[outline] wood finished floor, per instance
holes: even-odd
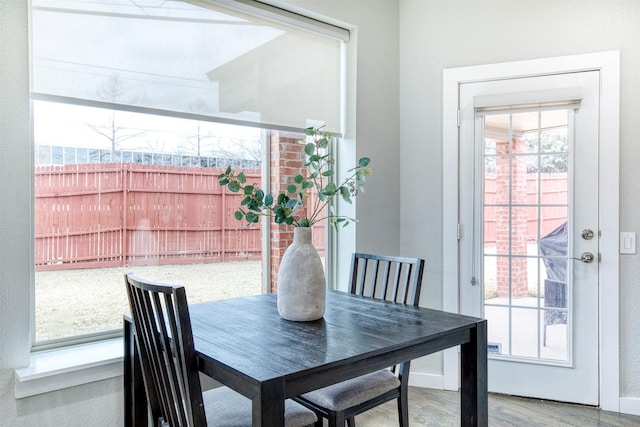
[[[640,426],[640,416],[635,416],[602,411],[594,407],[493,394],[489,395],[489,427],[513,426],[517,427],[540,426],[550,426],[554,427],[569,426],[587,427],[592,426]],[[415,427],[426,426],[435,427],[460,425],[459,412],[459,394],[456,392],[410,387],[409,394],[409,410],[410,426]],[[357,427],[393,427],[398,425],[395,400],[356,417]]]

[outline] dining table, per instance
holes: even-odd
[[[379,300],[338,291],[327,290],[325,315],[317,321],[299,322],[285,320],[278,315],[276,294],[267,294],[188,305],[199,371],[252,400],[253,426],[272,427],[284,426],[284,403],[285,399],[449,348],[460,346],[460,412],[461,426],[486,426],[488,421],[487,372],[487,331],[486,320],[454,313]],[[135,330],[128,315],[124,318],[124,397],[125,427],[146,426],[148,414],[145,388],[135,342]]]

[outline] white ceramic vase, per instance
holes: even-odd
[[[317,320],[323,317],[325,311],[326,293],[326,284],[323,266],[320,256],[312,243],[311,227],[295,227],[293,242],[286,250],[282,258],[278,275],[277,294],[277,306],[281,317],[287,320],[296,321],[310,321]]]

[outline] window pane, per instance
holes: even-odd
[[[135,2],[127,0],[100,1],[96,0],[33,0],[33,89],[37,93],[219,117],[228,120],[302,128],[309,121],[325,122],[328,130],[339,132],[340,106],[340,72],[341,42],[336,40],[225,9],[210,2],[195,5],[185,1]]]
[[[268,236],[279,245],[263,258],[261,226],[248,227],[233,217],[242,197],[219,187],[217,176],[230,165],[260,183],[266,124],[289,130],[325,123],[325,130],[339,131],[342,42],[223,9],[207,1],[196,5],[181,1],[146,2],[83,0],[33,0],[32,5],[32,37],[36,206],[36,341],[121,328],[122,314],[128,311],[123,284],[123,273],[131,271],[148,279],[185,285],[190,302],[248,294],[274,289],[272,283],[263,283],[261,259],[269,258],[273,265],[272,282],[276,276],[278,261],[291,240]],[[268,166],[271,183],[291,182],[284,163]],[[313,241],[324,258],[325,225],[314,227]],[[292,132],[268,149],[279,153],[284,143],[304,149]],[[227,272],[216,270],[224,265],[229,267]]]
[[[34,132],[36,152],[64,153],[65,165],[61,167],[41,163],[35,167],[36,290],[36,340],[40,341],[122,329],[122,314],[128,312],[123,275],[129,271],[150,280],[185,285],[190,303],[262,293],[261,227],[248,228],[233,217],[240,195],[223,193],[216,178],[225,168],[182,167],[170,165],[171,154],[193,148],[194,132],[200,129],[200,155],[223,159],[224,167],[232,161],[241,166],[250,179],[261,182],[262,130],[217,124],[196,125],[192,121],[140,114],[112,112],[89,107],[34,101]],[[105,136],[101,126],[119,129],[110,141]],[[106,116],[119,121],[118,115],[126,125],[111,126],[103,121]],[[64,141],[64,146],[40,146],[39,141]],[[90,158],[68,156],[68,152],[90,152]],[[121,162],[104,163],[112,158],[114,146]],[[135,156],[147,159],[147,165],[132,162]],[[162,138],[162,144],[148,144]],[[119,156],[123,149],[129,155]]]
[[[484,228],[484,255],[485,315],[497,321],[489,324],[489,339],[493,353],[508,356],[564,361],[567,357],[568,339],[566,326],[569,316],[567,300],[567,246],[566,233],[569,193],[568,171],[569,155],[567,110],[505,114],[485,117]]]

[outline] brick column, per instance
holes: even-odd
[[[294,177],[305,172],[304,165],[306,158],[304,151],[304,145],[297,142],[302,138],[300,134],[282,132],[280,131],[271,131],[270,138],[271,136],[271,193],[275,197],[282,192],[286,192],[287,185],[292,182]],[[270,239],[271,237],[271,292],[277,291],[277,281],[280,262],[286,249],[293,242],[293,226],[279,225],[272,223]]]
[[[513,299],[528,296],[527,258],[510,258],[506,255],[527,255],[527,208],[518,205],[527,204],[526,167],[526,157],[517,155],[525,152],[525,145],[522,139],[514,138],[511,147],[508,141],[498,142],[496,147],[498,156],[496,162],[497,171],[496,178],[496,204],[511,205],[511,214],[508,206],[497,208],[496,227],[497,273],[497,291],[499,296],[506,298],[509,294],[509,284],[511,284],[511,294]],[[511,282],[509,282],[509,272],[511,272]]]

